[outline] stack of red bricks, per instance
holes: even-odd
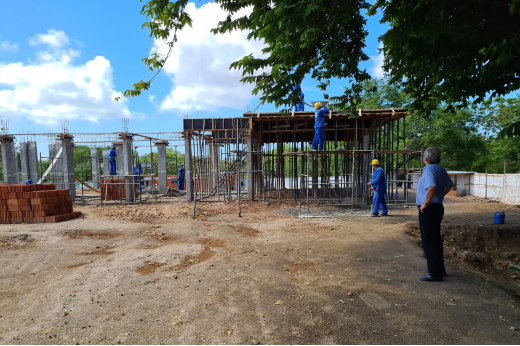
[[[0,223],[5,224],[38,223],[55,223],[74,219],[80,216],[81,212],[73,212],[72,200],[68,190],[57,190],[54,184],[33,185],[13,184],[9,185],[0,185]]]
[[[121,179],[103,179],[101,182],[101,193],[103,201],[113,201],[122,199],[126,199],[125,188],[125,181]]]

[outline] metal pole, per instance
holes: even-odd
[[[238,216],[241,217],[241,195],[240,197],[241,190],[240,171],[241,161],[239,145],[239,123],[240,118],[237,118],[237,164],[238,181],[237,185],[238,205]]]
[[[82,153],[80,153],[80,161],[81,179],[81,189],[82,201],[82,205],[84,205],[84,193],[83,170]]]
[[[40,174],[41,184],[45,183],[43,181],[43,175],[42,160],[42,156],[40,151]],[[50,163],[50,158],[49,161]]]

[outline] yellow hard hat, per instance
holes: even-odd
[[[373,159],[371,163],[371,165],[380,165],[379,161],[377,159]]]
[[[317,102],[314,104],[314,108],[317,109],[321,108],[321,102]]]

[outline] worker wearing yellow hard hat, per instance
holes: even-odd
[[[312,143],[312,150],[316,150],[318,148],[319,151],[323,151],[323,148],[325,140],[324,132],[325,120],[325,115],[329,113],[328,103],[323,109],[320,102],[314,103],[315,113],[315,123],[314,127],[315,131],[315,135],[314,139]]]
[[[379,160],[373,158],[371,165],[373,170],[373,174],[372,179],[367,185],[371,187],[374,191],[372,217],[379,217],[379,209],[381,209],[381,216],[388,216],[388,212],[385,198],[387,187],[386,179],[384,170],[381,168]]]

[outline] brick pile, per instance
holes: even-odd
[[[103,179],[101,182],[101,193],[103,201],[113,201],[126,198],[125,181],[122,179]]]
[[[68,190],[57,190],[54,184],[29,185],[21,184],[5,184],[0,186],[0,224],[7,224],[38,223],[55,223],[74,219],[80,216],[81,212],[73,212],[72,200]]]

